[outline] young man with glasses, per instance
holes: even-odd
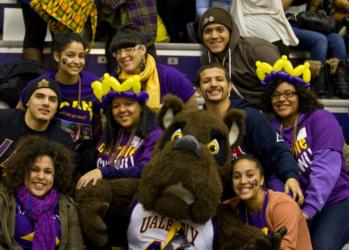
[[[22,137],[28,135],[37,135],[47,137],[64,145],[71,150],[74,151],[74,145],[69,135],[60,128],[59,122],[54,119],[61,101],[61,92],[57,83],[50,79],[43,78],[29,82],[22,95],[25,111],[17,109],[4,109],[0,110],[0,179],[2,175],[2,168],[3,164],[11,155],[18,140]]]
[[[201,94],[205,101],[204,108],[222,118],[222,120],[229,109],[234,108],[241,109],[246,112],[245,127],[245,133],[242,144],[234,150],[232,157],[232,161],[245,154],[250,154],[255,156],[262,164],[264,168],[267,184],[272,189],[280,191],[284,189],[279,180],[285,183],[284,186],[285,192],[291,192],[293,198],[299,204],[303,204],[303,195],[298,182],[299,176],[297,164],[287,146],[281,138],[273,129],[271,125],[261,112],[254,108],[252,104],[231,94],[234,93],[234,85],[229,79],[229,75],[225,67],[216,63],[203,66],[198,73],[198,79],[196,83],[198,92]],[[230,178],[225,188],[225,198],[232,194]]]

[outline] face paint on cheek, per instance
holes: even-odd
[[[258,186],[259,184],[257,179],[253,179],[251,183],[251,186],[254,188]]]
[[[63,58],[62,60],[62,64],[66,65],[68,63],[68,59],[67,58]]]

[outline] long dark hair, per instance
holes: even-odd
[[[87,47],[87,44],[85,40],[80,34],[72,32],[73,31],[65,31],[55,35],[51,44],[51,54],[53,55],[54,52],[58,52],[59,53],[63,51],[70,43],[75,42],[80,43],[82,44],[84,49],[88,48]]]
[[[143,102],[138,102],[141,106],[140,120],[136,130],[135,136],[136,135],[142,138],[146,138],[151,131],[159,127],[155,113],[148,108]],[[124,128],[114,120],[112,113],[112,101],[107,107],[105,111],[106,119],[107,119],[106,124],[105,143],[107,148],[113,147],[115,143],[115,140],[118,135],[120,130]]]
[[[310,91],[302,85],[290,83],[288,84],[292,84],[295,88],[298,95],[299,100],[299,104],[298,111],[302,113],[306,113],[311,112],[317,109],[323,109],[323,105],[319,102],[313,92]],[[271,98],[272,95],[275,90],[284,80],[275,80],[270,82],[269,83],[264,92],[262,107],[263,111],[269,116],[275,116],[275,114],[272,107]]]
[[[63,144],[53,141],[46,137],[30,135],[22,138],[16,146],[14,152],[7,161],[3,163],[5,176],[4,181],[5,186],[10,190],[14,192],[16,188],[23,184],[25,179],[29,172],[32,165],[39,156],[49,156],[53,162],[54,168],[54,185],[60,193],[66,193],[70,190],[72,183],[74,165],[72,152],[66,148]]]

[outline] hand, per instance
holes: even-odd
[[[304,201],[304,198],[303,193],[301,189],[298,181],[294,178],[290,178],[286,181],[285,186],[285,193],[290,193],[292,194],[292,198],[296,201],[300,207],[303,203]]]
[[[102,172],[97,168],[95,169],[90,171],[83,175],[79,180],[76,186],[77,189],[79,189],[83,187],[86,187],[92,180],[92,185],[94,185],[98,182],[97,181],[103,178]]]

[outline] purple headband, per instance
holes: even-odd
[[[267,86],[271,81],[278,80],[283,80],[288,82],[294,84],[301,86],[304,86],[305,88],[309,88],[311,84],[309,82],[305,82],[302,78],[296,76],[292,76],[289,74],[283,71],[277,71],[279,72],[272,71],[271,73],[266,76],[264,80],[261,81],[261,85],[264,87],[268,87]]]
[[[117,92],[113,90],[110,90],[108,94],[102,97],[102,104],[105,108],[106,107],[111,103],[113,99],[121,97],[132,99],[133,99],[141,103],[142,103],[146,102],[149,96],[147,95],[149,94],[144,91],[141,91],[137,94],[132,91],[121,92]]]

